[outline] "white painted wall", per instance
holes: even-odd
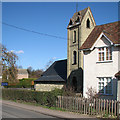
[[[118,64],[118,55],[120,48],[116,47],[113,47],[112,57],[112,59],[113,57],[112,62],[97,62],[97,48],[93,49],[93,51],[89,52],[88,51],[84,52],[84,76],[83,91],[83,95],[84,97],[88,97],[86,93],[88,91],[88,87],[89,89],[92,85],[93,90],[94,88],[98,93],[98,78],[96,77],[112,77],[113,79],[113,95],[109,96],[106,95],[102,96],[101,97],[109,99],[116,99],[116,90],[117,92],[116,86],[117,82],[115,81],[117,81],[115,77],[113,76],[119,71]],[[101,39],[97,42],[95,48],[96,46],[98,47],[107,46],[105,45],[110,45],[110,43],[109,42],[104,39],[106,38],[103,38]]]

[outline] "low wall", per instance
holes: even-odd
[[[65,84],[35,84],[35,86],[34,86],[36,91],[50,91],[56,89],[54,88],[62,89],[64,85]]]

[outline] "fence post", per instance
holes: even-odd
[[[103,112],[105,116],[105,112],[106,104],[106,100],[104,98],[104,112]]]
[[[78,98],[80,97],[77,97],[77,114],[78,112]]]
[[[111,111],[110,107],[111,109],[111,100],[109,100],[109,115]]]
[[[88,99],[86,97],[86,113],[87,115],[88,105]]]
[[[88,102],[89,100],[88,105],[89,103],[89,109],[88,107],[89,111],[88,109],[89,112],[88,112],[90,116],[90,100],[89,98]]]
[[[116,105],[117,103],[115,99],[114,106],[114,115],[117,116],[116,113]]]
[[[120,107],[119,106],[120,102],[118,100],[117,102],[117,117],[119,120],[119,115],[120,109],[119,111]]]
[[[113,105],[114,101],[112,99],[112,109],[111,107],[112,111],[111,115],[113,116]]]
[[[98,112],[100,115],[100,102],[101,100],[99,98],[99,108]]]
[[[103,111],[103,100],[101,99],[100,101],[101,113],[102,115]]]
[[[96,116],[98,113],[98,99],[96,99]]]
[[[106,108],[106,114],[108,114],[108,101],[107,99]]]

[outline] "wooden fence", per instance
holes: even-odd
[[[71,111],[69,112],[74,112],[82,114],[94,115],[105,116],[114,116],[119,118],[120,106],[120,102],[115,100],[95,99],[88,99],[80,97],[70,97],[62,96],[58,96],[58,98],[56,102],[56,107],[60,108],[64,110]]]

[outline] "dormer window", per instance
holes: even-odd
[[[72,25],[72,20],[70,19],[69,25]]]
[[[78,14],[79,15],[80,15],[79,11]]]
[[[90,28],[90,20],[88,18],[86,22],[86,27],[89,28]]]
[[[80,22],[80,20],[78,16],[76,22],[76,23],[79,22]]]

